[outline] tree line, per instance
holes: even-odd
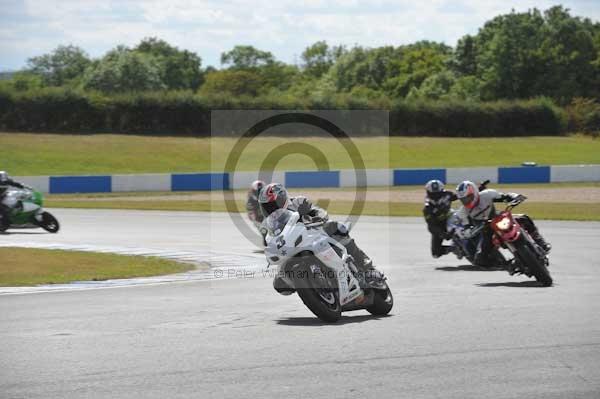
[[[565,108],[570,123],[578,123],[577,130],[599,130],[600,118],[600,23],[576,16],[560,5],[542,12],[536,9],[497,16],[484,24],[476,34],[463,36],[454,47],[432,41],[421,41],[406,45],[369,48],[360,46],[348,47],[319,41],[303,49],[298,66],[277,60],[273,54],[248,45],[239,45],[221,55],[221,68],[203,67],[201,56],[187,50],[182,50],[158,38],[146,38],[134,47],[117,46],[98,59],[92,59],[83,49],[72,45],[60,46],[50,53],[28,59],[27,68],[0,82],[0,90],[10,93],[43,93],[46,89],[58,88],[92,95],[109,97],[161,92],[178,92],[217,102],[234,98],[242,102],[269,107],[301,102],[338,104],[342,107],[352,102],[364,104],[366,108],[393,109],[398,102],[421,103],[428,102],[465,103],[524,100],[544,97]]]

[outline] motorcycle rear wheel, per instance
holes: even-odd
[[[544,286],[549,287],[553,285],[553,280],[546,266],[536,255],[533,250],[523,238],[520,239],[516,246],[517,255],[522,264],[526,266],[534,276],[538,282],[539,282]]]

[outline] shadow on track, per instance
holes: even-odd
[[[476,284],[476,286],[483,287],[505,287],[528,288],[548,288],[550,287],[545,287],[536,281],[522,281],[520,282],[514,282],[492,283],[484,283]]]
[[[436,267],[435,270],[447,271],[451,272],[458,271],[504,271],[505,269],[501,267],[487,267],[475,266],[468,264],[470,265],[450,266],[440,267]]]
[[[43,231],[32,232],[26,231],[6,231],[4,232],[0,232],[0,235],[33,235],[50,234],[50,233]]]
[[[359,316],[343,316],[338,322],[332,323],[328,323],[321,320],[315,317],[293,317],[276,320],[277,324],[281,325],[294,326],[315,326],[338,325],[357,323],[359,323],[371,320],[378,320],[393,316],[391,315],[381,316],[365,315],[361,315]]]

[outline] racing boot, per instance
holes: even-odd
[[[355,264],[359,271],[365,271],[369,270],[373,268],[372,261],[355,243],[354,239],[350,239],[345,245],[347,251],[350,256],[352,256],[355,261]]]
[[[432,253],[432,257],[436,259],[448,254],[454,252],[454,247],[452,246],[444,246],[446,245],[439,247],[435,253],[432,249]]]
[[[356,245],[354,240],[351,238],[345,246],[350,256],[354,257],[355,264],[359,270],[359,274],[363,275],[365,284],[372,288],[376,288],[385,289],[385,276],[380,271],[376,270],[371,259]]]
[[[444,256],[451,253],[455,253],[456,255],[456,250],[455,246],[451,245],[445,245],[443,246],[442,247]]]

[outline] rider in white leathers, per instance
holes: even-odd
[[[276,210],[284,208],[299,213],[304,219],[318,220],[323,222],[323,230],[347,249],[349,255],[353,257],[357,268],[362,272],[367,283],[375,282],[384,278],[382,273],[375,269],[371,260],[356,244],[354,240],[350,236],[347,227],[342,223],[328,220],[328,215],[327,211],[313,204],[308,198],[301,196],[293,197],[289,197],[286,189],[280,183],[271,183],[262,189],[259,196],[259,201],[263,214],[266,217]],[[276,278],[274,281],[274,289],[281,293],[290,290],[284,282],[281,287],[282,281]]]

